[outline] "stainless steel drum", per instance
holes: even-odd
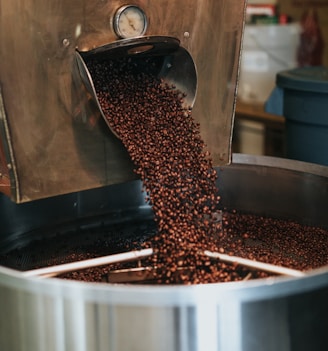
[[[86,283],[58,279],[26,278],[18,271],[1,266],[0,271],[0,349],[8,351],[115,351],[139,350],[206,351],[222,350],[231,351],[282,351],[325,350],[328,344],[328,266],[317,269],[301,278],[279,277],[239,282],[189,286],[115,285],[103,283]],[[233,164],[218,169],[219,174],[218,185],[220,191],[222,207],[250,212],[256,214],[293,219],[305,224],[311,224],[328,228],[327,208],[328,204],[328,167],[287,160],[234,154]],[[78,232],[98,221],[113,223],[151,218],[151,209],[145,205],[138,180],[129,183],[41,200],[19,205],[13,204],[4,196],[0,196],[1,214],[0,254],[25,243],[33,232],[38,233],[44,229],[44,236],[53,235],[66,225],[73,226]]]

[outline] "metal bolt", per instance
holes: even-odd
[[[67,47],[71,44],[70,43],[69,39],[66,38],[62,40],[64,41],[62,42],[65,47]]]

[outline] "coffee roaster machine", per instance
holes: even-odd
[[[141,192],[140,180],[136,179],[129,156],[118,138],[108,130],[92,92],[92,81],[84,67],[83,56],[110,48],[128,55],[151,55],[155,51],[163,56],[162,76],[186,88],[191,95],[197,93],[192,113],[200,124],[202,135],[211,153],[219,175],[218,183],[223,207],[282,218],[291,218],[303,223],[327,228],[328,167],[294,161],[243,155],[231,155],[231,139],[245,9],[245,2],[241,0],[222,1],[136,0],[127,3],[119,0],[24,2],[14,1],[0,1],[0,81],[1,85],[0,116],[0,255],[33,242],[55,237],[63,241],[65,236],[82,233],[87,230],[119,223],[151,219],[152,213]],[[190,350],[282,350],[324,350],[328,343],[326,330],[328,314],[328,267],[321,267],[299,278],[279,277],[233,283],[185,286],[128,285],[101,283],[88,283],[52,278],[26,277],[19,270],[0,265],[0,350],[21,351]],[[21,262],[28,262],[31,258],[23,257]]]

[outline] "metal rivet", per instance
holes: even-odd
[[[62,40],[64,41],[62,42],[65,47],[67,47],[71,44],[70,43],[69,39],[66,38]]]

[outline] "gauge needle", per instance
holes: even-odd
[[[127,19],[130,26],[130,28],[131,26],[133,30],[137,30],[136,29],[133,22],[127,15],[127,14],[124,13],[124,14]]]

